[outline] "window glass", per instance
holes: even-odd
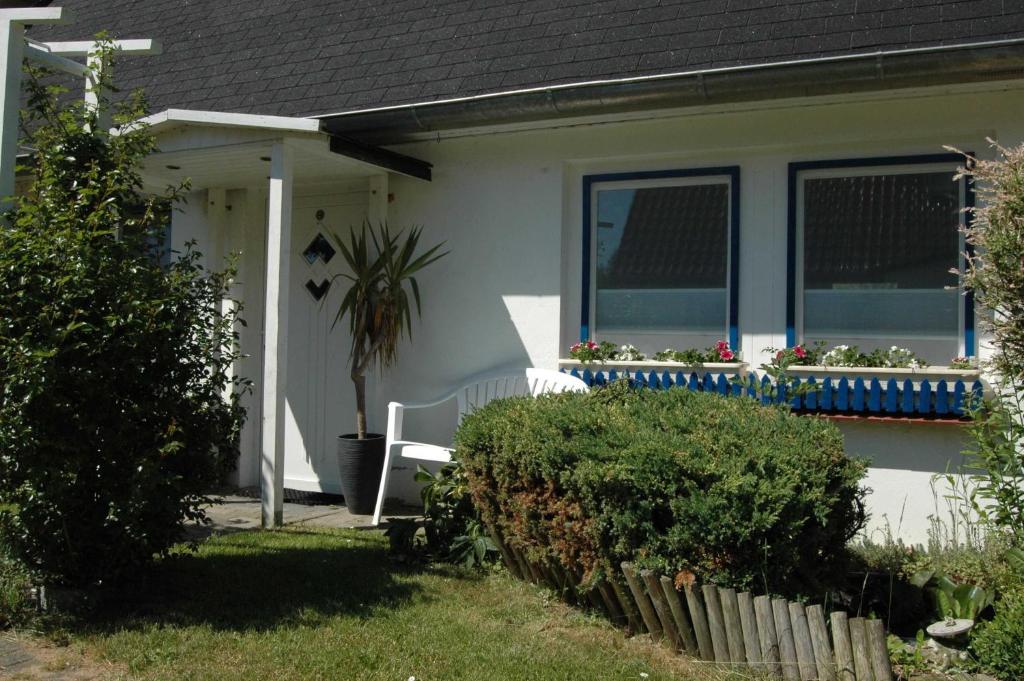
[[[727,323],[727,301],[729,193],[728,182],[632,188],[597,187],[595,220],[596,266],[596,326],[600,333],[621,330],[709,333],[721,338]]]
[[[952,181],[952,171],[897,173],[836,177],[808,178],[803,183],[803,339],[877,338],[879,343],[861,343],[863,347],[919,340],[918,351],[937,355],[932,361],[941,361],[957,354],[960,327],[958,277],[950,271],[959,267],[960,183]]]

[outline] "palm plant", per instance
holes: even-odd
[[[356,394],[357,437],[361,440],[367,438],[366,419],[365,374],[375,364],[382,371],[397,361],[398,346],[403,334],[412,339],[412,308],[421,316],[421,297],[415,274],[448,253],[437,253],[444,243],[435,245],[420,255],[416,254],[422,229],[418,227],[392,232],[384,222],[377,226],[364,223],[360,230],[351,230],[347,244],[338,234],[331,234],[351,272],[335,276],[350,280],[350,286],[338,308],[334,321],[335,325],[347,316],[351,335],[350,372]]]

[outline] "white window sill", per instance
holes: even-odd
[[[652,371],[660,374],[665,371],[673,374],[677,372],[702,374],[707,373],[721,373],[746,375],[750,366],[745,362],[717,362],[697,364],[679,362],[647,360],[641,361],[622,361],[590,362],[586,363],[570,358],[562,358],[557,361],[559,368],[569,370],[576,368],[581,370],[588,369],[592,372],[601,371],[615,370],[621,373],[633,373],[640,371],[646,374]]]
[[[916,384],[926,380],[933,384],[941,380],[949,382],[960,380],[966,382],[980,379],[981,372],[978,368],[966,369],[956,369],[940,366],[931,366],[923,368],[848,367],[804,366],[805,365],[789,366],[786,373],[797,378],[813,376],[818,380],[827,377],[837,379],[845,377],[852,380],[858,377],[868,379],[876,378],[881,382],[893,379],[900,383],[909,379]]]

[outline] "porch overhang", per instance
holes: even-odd
[[[157,138],[159,150],[147,158],[142,169],[145,185],[153,189],[180,184],[187,179],[192,189],[235,188],[262,185],[269,179],[273,145],[287,140],[294,156],[295,182],[322,182],[395,173],[430,181],[432,164],[374,146],[339,140],[321,130],[322,124],[315,119],[175,109],[169,109],[141,120]]]
[[[289,284],[294,190],[297,185],[324,185],[365,178],[372,196],[367,219],[374,222],[386,220],[388,176],[394,172],[429,181],[431,164],[368,145],[338,140],[321,130],[321,122],[312,119],[170,109],[143,120],[157,140],[159,151],[146,158],[142,172],[145,187],[155,191],[187,181],[189,189],[207,191],[206,217],[215,223],[223,220],[228,189],[258,189],[265,192],[266,206],[262,338],[262,364],[257,382],[259,414],[260,482],[263,526],[280,526],[283,519],[284,477],[288,372]]]

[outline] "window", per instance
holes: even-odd
[[[588,176],[584,178],[584,287],[581,337],[635,344],[642,352],[651,353],[666,347],[703,347],[725,337],[736,347],[736,263],[738,251],[738,168],[710,169]]]
[[[959,288],[959,271],[964,247],[960,231],[964,207],[970,200],[966,181],[952,181],[960,157],[950,155],[796,164],[790,164],[791,289],[789,343],[823,341],[829,344],[856,344],[865,350],[893,345],[910,348],[928,363],[945,364],[952,357],[973,352],[973,332],[966,322],[972,315]]]

